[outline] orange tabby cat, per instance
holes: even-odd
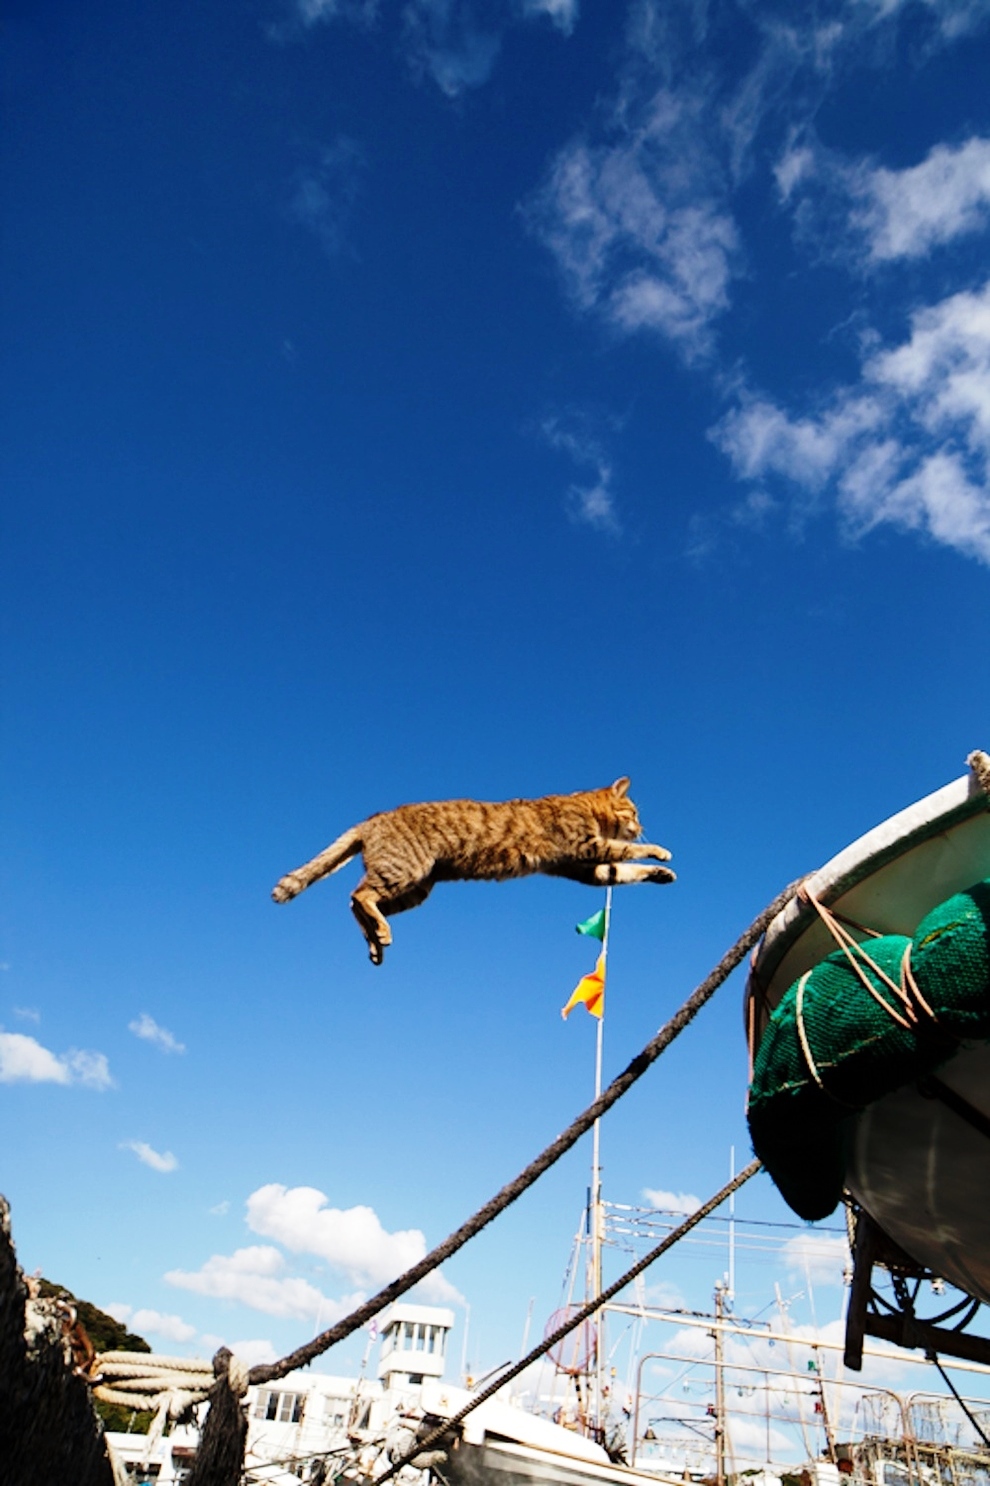
[[[352,909],[367,942],[373,964],[380,964],[393,935],[385,918],[422,904],[437,881],[475,879],[503,880],[539,872],[595,885],[641,882],[667,883],[676,879],[670,868],[642,864],[642,859],[669,860],[671,854],[663,847],[639,841],[642,832],[636,807],[628,797],[629,778],[621,778],[608,788],[530,800],[520,799],[499,803],[458,800],[408,805],[374,815],[343,834],[315,858],[282,878],[271,893],[276,902],[284,903],[321,878],[334,872],[361,852],[367,872],[350,898]]]

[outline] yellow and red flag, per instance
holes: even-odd
[[[584,1004],[588,1012],[599,1019],[603,1017],[604,1005],[606,956],[604,950],[599,957],[594,971],[581,979],[561,1013],[562,1017],[566,1019],[571,1011],[579,1004]]]

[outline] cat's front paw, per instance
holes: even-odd
[[[647,843],[642,846],[643,854],[661,861],[669,861],[673,854],[668,850],[656,844]]]
[[[676,881],[676,873],[670,869],[658,866],[648,869],[648,877],[644,880],[658,884],[667,884]]]
[[[373,965],[379,966],[383,963],[384,955],[384,947],[376,941],[369,941],[369,957]]]

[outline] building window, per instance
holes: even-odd
[[[261,1390],[258,1395],[253,1412],[255,1418],[284,1423],[299,1423],[303,1415],[305,1395],[274,1390]]]
[[[333,1428],[343,1429],[346,1425],[349,1411],[349,1400],[340,1398],[326,1397],[324,1404],[324,1411],[326,1423]]]

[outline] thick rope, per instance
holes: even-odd
[[[425,1435],[408,1455],[392,1464],[385,1472],[376,1478],[376,1486],[380,1486],[415,1458],[451,1432],[475,1409],[497,1393],[533,1363],[552,1349],[559,1341],[586,1321],[711,1213],[761,1169],[763,1163],[758,1159],[753,1161],[603,1292],[585,1305],[528,1354],[496,1379],[481,1392],[473,1396],[461,1410]]]
[[[197,1359],[183,1359],[142,1353],[113,1351],[97,1355],[89,1370],[94,1394],[100,1400],[141,1411],[153,1411],[154,1416],[145,1440],[143,1463],[147,1465],[169,1419],[178,1419],[193,1406],[206,1400],[214,1383],[213,1364]]]
[[[767,927],[795,895],[802,879],[785,888],[760,914],[676,1012],[607,1088],[529,1165],[452,1234],[425,1257],[335,1325],[275,1363],[258,1364],[250,1369],[249,1382],[253,1385],[276,1380],[305,1365],[361,1327],[452,1256],[527,1190],[544,1172],[556,1163],[632,1086],[680,1034],[764,934]]]

